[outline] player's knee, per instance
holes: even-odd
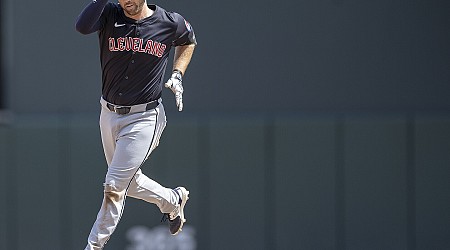
[[[122,196],[123,196],[122,192],[119,191],[114,184],[104,184],[104,194],[106,199],[116,202],[120,201]]]

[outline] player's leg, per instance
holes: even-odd
[[[102,249],[104,245],[114,231],[119,221],[123,211],[126,193],[132,179],[153,148],[158,144],[160,134],[158,133],[165,124],[165,117],[158,116],[159,110],[157,108],[143,113],[139,113],[122,116],[112,113],[107,113],[104,118],[111,117],[110,128],[112,132],[113,138],[117,138],[116,144],[113,156],[109,165],[104,184],[104,199],[96,220],[89,236],[87,249]],[[102,130],[108,129],[102,126]],[[107,135],[107,132],[101,135]],[[115,132],[118,136],[114,136]],[[117,134],[115,131],[117,127]]]
[[[167,188],[143,174],[140,168],[135,175],[131,183],[127,193],[127,196],[143,200],[150,203],[156,204],[162,213],[169,213],[173,211],[175,207],[179,200],[178,196],[173,189]]]
[[[142,173],[141,169],[138,169],[133,178],[130,184],[127,192],[127,196],[143,200],[155,204],[164,212],[173,210],[176,203],[177,198],[171,189],[164,187],[155,181],[149,178]],[[164,107],[161,102],[157,109],[158,113],[158,119],[160,123],[156,128],[155,137],[154,141],[147,155],[147,159],[154,149],[159,145],[159,141],[164,130],[166,125],[166,119]]]
[[[181,231],[183,226],[186,221],[184,214],[184,208],[189,197],[189,192],[183,187],[178,187],[174,189],[165,188],[155,181],[145,176],[139,169],[131,183],[127,196],[139,199],[156,204],[164,215],[163,218],[167,218],[169,223],[169,229],[172,235],[176,235]]]
[[[102,105],[102,110],[100,116],[100,129],[103,149],[106,161],[108,166],[110,165],[113,157],[116,146],[116,140],[118,131],[114,131],[113,127],[115,127],[117,122],[117,115],[113,113],[104,107]]]
[[[143,200],[157,205],[162,213],[169,216],[169,226],[171,234],[176,234],[181,231],[182,228],[185,221],[184,214],[184,207],[188,199],[189,192],[184,187],[180,187],[173,189],[171,189],[164,187],[157,182],[144,175],[140,169],[139,169],[131,182],[127,192],[127,196]],[[160,108],[160,115],[164,115],[165,118],[163,105],[161,103]],[[160,133],[162,133],[161,129]]]
[[[131,182],[127,192],[127,196],[128,196],[146,201],[150,203],[156,204],[163,213],[168,213],[173,211],[174,207],[178,201],[178,196],[172,189],[166,188],[161,185],[157,182],[149,178],[142,173],[141,169],[139,169],[134,176]],[[161,102],[158,108],[158,115],[160,123],[156,128],[156,134],[154,142],[147,156],[148,158],[151,153],[159,144],[159,140],[165,128],[166,122],[166,118],[163,104]]]

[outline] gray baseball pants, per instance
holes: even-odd
[[[142,165],[159,143],[160,137],[166,125],[166,118],[164,108],[160,98],[160,103],[156,108],[141,112],[132,112],[143,107],[133,106],[129,114],[121,115],[111,111],[107,108],[107,104],[105,100],[101,99],[102,107],[100,117],[100,128],[104,152],[108,166],[104,184],[104,196],[102,204],[88,238],[88,243],[85,250],[95,250],[102,249],[117,226],[122,215],[125,203],[125,199],[127,196],[143,200],[157,205],[162,213],[169,213],[173,211],[178,201],[178,196],[169,188],[164,187],[155,181],[143,174],[140,169]]]

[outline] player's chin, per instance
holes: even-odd
[[[134,16],[138,14],[139,12],[139,8],[138,10],[137,6],[129,6],[131,7],[126,7],[124,8],[127,13],[132,16]]]
[[[132,10],[125,10],[126,12],[129,16],[133,16],[137,15],[137,12]]]

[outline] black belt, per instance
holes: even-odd
[[[130,111],[137,112],[142,112],[154,109],[159,105],[159,103],[157,100],[147,104],[144,110],[144,107],[140,105],[136,105],[142,107],[124,106],[116,106],[109,103],[106,104],[107,108],[112,112],[114,112],[118,114],[123,115],[130,113]]]

